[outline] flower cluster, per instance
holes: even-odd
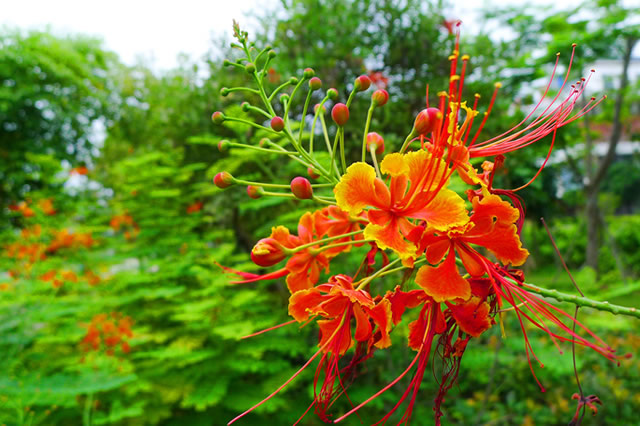
[[[87,331],[80,343],[83,352],[98,351],[103,350],[107,356],[113,356],[118,347],[123,354],[130,353],[130,347],[128,340],[134,336],[131,330],[133,323],[131,318],[115,312],[108,314],[103,313],[94,316],[91,321],[87,326]]]
[[[345,130],[353,97],[371,87],[371,78],[365,75],[356,78],[346,104],[338,102],[338,91],[330,88],[315,109],[310,133],[304,133],[306,119],[297,124],[287,116],[296,93],[307,81],[308,89],[302,117],[306,117],[310,98],[323,85],[310,68],[304,70],[302,79],[292,78],[268,95],[262,83],[276,54],[270,47],[258,52],[235,24],[235,34],[246,57],[226,64],[241,69],[253,76],[265,108],[243,103],[243,110],[255,112],[265,118],[263,124],[229,116],[220,111],[213,114],[213,122],[241,121],[265,132],[280,142],[263,139],[258,147],[224,140],[218,146],[222,152],[237,146],[289,157],[307,168],[310,177],[324,182],[312,184],[306,177],[296,176],[289,185],[246,181],[222,171],[213,180],[220,189],[243,184],[252,198],[267,196],[310,200],[325,207],[304,213],[298,223],[297,236],[281,225],[273,228],[270,236],[257,242],[250,254],[254,263],[265,268],[287,261],[280,269],[261,275],[223,268],[241,277],[235,284],[284,278],[290,293],[288,312],[294,321],[303,324],[315,321],[320,331],[317,351],[308,362],[275,392],[230,422],[237,420],[274,396],[318,357],[311,407],[321,419],[337,423],[398,383],[408,374],[411,380],[397,403],[380,422],[384,422],[404,404],[403,422],[409,421],[430,357],[441,357],[443,366],[434,408],[436,421],[439,425],[445,393],[454,385],[467,344],[501,320],[501,313],[510,309],[519,320],[525,339],[525,348],[534,377],[533,359],[538,361],[526,336],[526,321],[548,334],[554,342],[568,341],[591,348],[612,360],[616,359],[612,349],[571,316],[535,294],[524,281],[524,273],[515,267],[523,265],[529,254],[520,240],[525,208],[516,191],[494,188],[493,179],[508,153],[552,135],[551,148],[557,129],[575,120],[598,103],[593,99],[577,113],[573,110],[587,83],[584,79],[571,86],[568,97],[559,100],[559,93],[547,108],[541,108],[542,100],[523,121],[506,133],[483,141],[480,136],[495,101],[499,83],[483,117],[472,131],[478,113],[478,95],[471,107],[462,98],[468,56],[460,56],[458,37],[452,54],[449,90],[438,93],[438,106],[419,111],[403,145],[380,159],[386,149],[383,137],[369,129],[374,111],[386,104],[390,95],[380,87],[372,95],[362,140],[361,160],[347,165]],[[376,352],[402,342],[392,334],[403,325],[403,318],[410,309],[416,310],[417,318],[408,323],[408,345],[415,353],[412,362],[396,379],[369,398],[336,419],[330,411],[334,400],[345,393],[357,368]],[[348,253],[363,260],[356,271],[330,271],[331,261]],[[314,153],[315,124],[320,118],[330,161],[321,161]],[[332,145],[324,123],[325,102],[333,102],[331,116],[337,128]],[[293,85],[291,93],[280,96],[284,115],[278,116],[272,102],[277,92]],[[390,282],[382,277],[397,277],[395,285],[380,292],[380,284]],[[453,179],[467,186],[466,191],[452,190]],[[244,88],[222,88],[223,96]],[[480,164],[472,159],[494,157]]]

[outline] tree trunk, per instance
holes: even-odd
[[[615,159],[616,149],[618,143],[621,137],[622,129],[621,112],[624,100],[625,91],[628,85],[628,70],[632,51],[637,39],[631,35],[626,38],[626,47],[623,59],[623,65],[620,82],[620,86],[616,96],[612,131],[607,152],[605,156],[600,163],[596,172],[591,175],[589,174],[590,170],[587,170],[587,181],[585,187],[585,193],[587,200],[586,206],[587,228],[587,239],[586,264],[594,269],[598,274],[598,256],[600,240],[599,237],[599,222],[600,216],[598,206],[598,197],[600,186],[605,176],[608,169]],[[588,163],[586,169],[590,169],[593,165]],[[589,153],[587,159],[590,160]]]

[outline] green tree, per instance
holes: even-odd
[[[28,161],[27,154],[54,154],[57,158],[74,164],[80,161],[87,161],[98,152],[96,126],[101,122],[104,126],[114,114],[113,101],[117,94],[109,72],[118,66],[117,57],[112,53],[105,51],[100,40],[84,37],[59,37],[43,32],[24,33],[13,30],[3,30],[0,38],[0,210],[8,204],[22,199],[24,193],[42,186],[41,172],[36,165]]]

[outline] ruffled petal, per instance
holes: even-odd
[[[464,303],[449,306],[449,307],[456,322],[462,331],[474,337],[478,337],[485,331],[491,327],[492,321],[489,315],[490,307],[488,303],[482,301],[476,297],[472,297],[470,300]]]
[[[355,340],[361,342],[368,340],[371,336],[372,332],[372,327],[369,321],[369,317],[358,304],[353,304],[353,310],[354,316],[356,320],[356,328],[354,336]]]
[[[405,160],[405,155],[398,153],[392,153],[387,155],[386,155],[380,164],[380,169],[383,174],[387,174],[393,177],[409,174],[409,167]]]
[[[381,350],[391,345],[391,340],[389,334],[391,328],[392,314],[390,301],[387,299],[383,299],[367,312],[377,326],[377,330],[380,334],[380,338],[373,345]]]
[[[421,304],[426,298],[426,294],[421,290],[414,290],[406,292],[400,290],[400,286],[396,286],[393,292],[389,291],[385,294],[384,298],[390,301],[393,326],[401,322],[402,316],[407,308],[414,308]]]
[[[349,324],[345,321],[344,324],[341,316],[331,320],[321,320],[317,322],[320,329],[320,340],[319,347],[323,347],[328,344],[324,351],[340,355],[344,354],[352,345],[351,332]]]
[[[400,230],[398,221],[395,217],[388,225],[384,226],[371,224],[367,225],[364,231],[364,235],[366,239],[374,240],[379,248],[383,250],[389,248],[395,251],[402,260],[407,259],[414,258],[416,254],[416,246],[406,240]]]
[[[289,315],[299,322],[303,322],[309,319],[311,313],[315,315],[321,315],[325,313],[320,307],[321,303],[326,300],[326,296],[321,294],[315,287],[311,289],[303,290],[294,293],[290,296],[288,309]]]
[[[455,192],[448,189],[441,189],[433,200],[429,202],[426,206],[417,211],[407,211],[406,214],[409,217],[425,220],[430,228],[443,232],[456,227],[462,226],[469,222],[469,216],[465,206],[465,201]]]
[[[440,302],[457,299],[467,300],[471,294],[470,284],[460,275],[455,263],[455,255],[452,247],[444,262],[436,267],[424,266],[419,269],[415,279],[417,284],[424,289],[425,293],[433,298],[436,302]]]
[[[347,172],[341,179],[334,189],[335,194],[338,207],[350,214],[354,216],[359,214],[365,207],[370,206],[377,207],[383,209],[388,208],[390,199],[390,193],[384,182],[377,178],[374,168],[365,163],[355,163],[348,167]]]

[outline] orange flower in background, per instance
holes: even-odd
[[[40,237],[42,232],[42,228],[40,224],[37,224],[31,227],[22,229],[21,232],[21,237],[24,239],[36,238]]]
[[[416,151],[404,155],[396,153],[387,155],[381,163],[381,172],[390,176],[388,187],[376,174],[374,168],[364,163],[356,163],[350,166],[335,188],[336,201],[340,208],[352,215],[357,215],[367,207],[374,207],[366,211],[370,223],[365,227],[364,238],[374,240],[380,249],[392,248],[409,265],[417,255],[417,246],[407,239],[416,226],[407,219],[417,219],[422,220],[435,229],[443,231],[466,224],[469,220],[463,199],[453,191],[446,188],[451,173],[442,160],[425,151]]]
[[[9,205],[9,209],[12,211],[18,212],[24,216],[26,218],[35,216],[35,212],[28,206],[27,202],[22,201],[24,202],[21,202],[16,205]]]
[[[46,215],[52,215],[56,214],[56,210],[53,205],[53,202],[51,198],[46,198],[48,199],[43,199],[39,200],[38,205],[41,211]]]
[[[87,270],[84,274],[83,276],[84,278],[87,282],[89,286],[96,286],[102,282],[101,278],[91,270]]]
[[[81,349],[85,352],[103,350],[107,356],[113,356],[118,346],[122,353],[126,354],[130,352],[130,345],[128,341],[133,335],[131,328],[133,324],[133,320],[129,317],[116,312],[108,314],[103,313],[94,316],[91,321],[87,326],[87,332],[80,343]]]
[[[137,223],[134,221],[132,216],[127,213],[122,214],[113,216],[110,221],[110,226],[114,231],[118,231],[122,228],[124,231],[123,233],[126,239],[129,240],[135,238],[140,233],[140,229]]]
[[[192,214],[201,211],[202,208],[204,203],[201,201],[196,201],[187,207],[186,212],[188,214]]]
[[[89,171],[87,167],[85,166],[77,166],[79,167],[72,168],[69,173],[72,175],[76,174],[79,175],[87,175]]]

